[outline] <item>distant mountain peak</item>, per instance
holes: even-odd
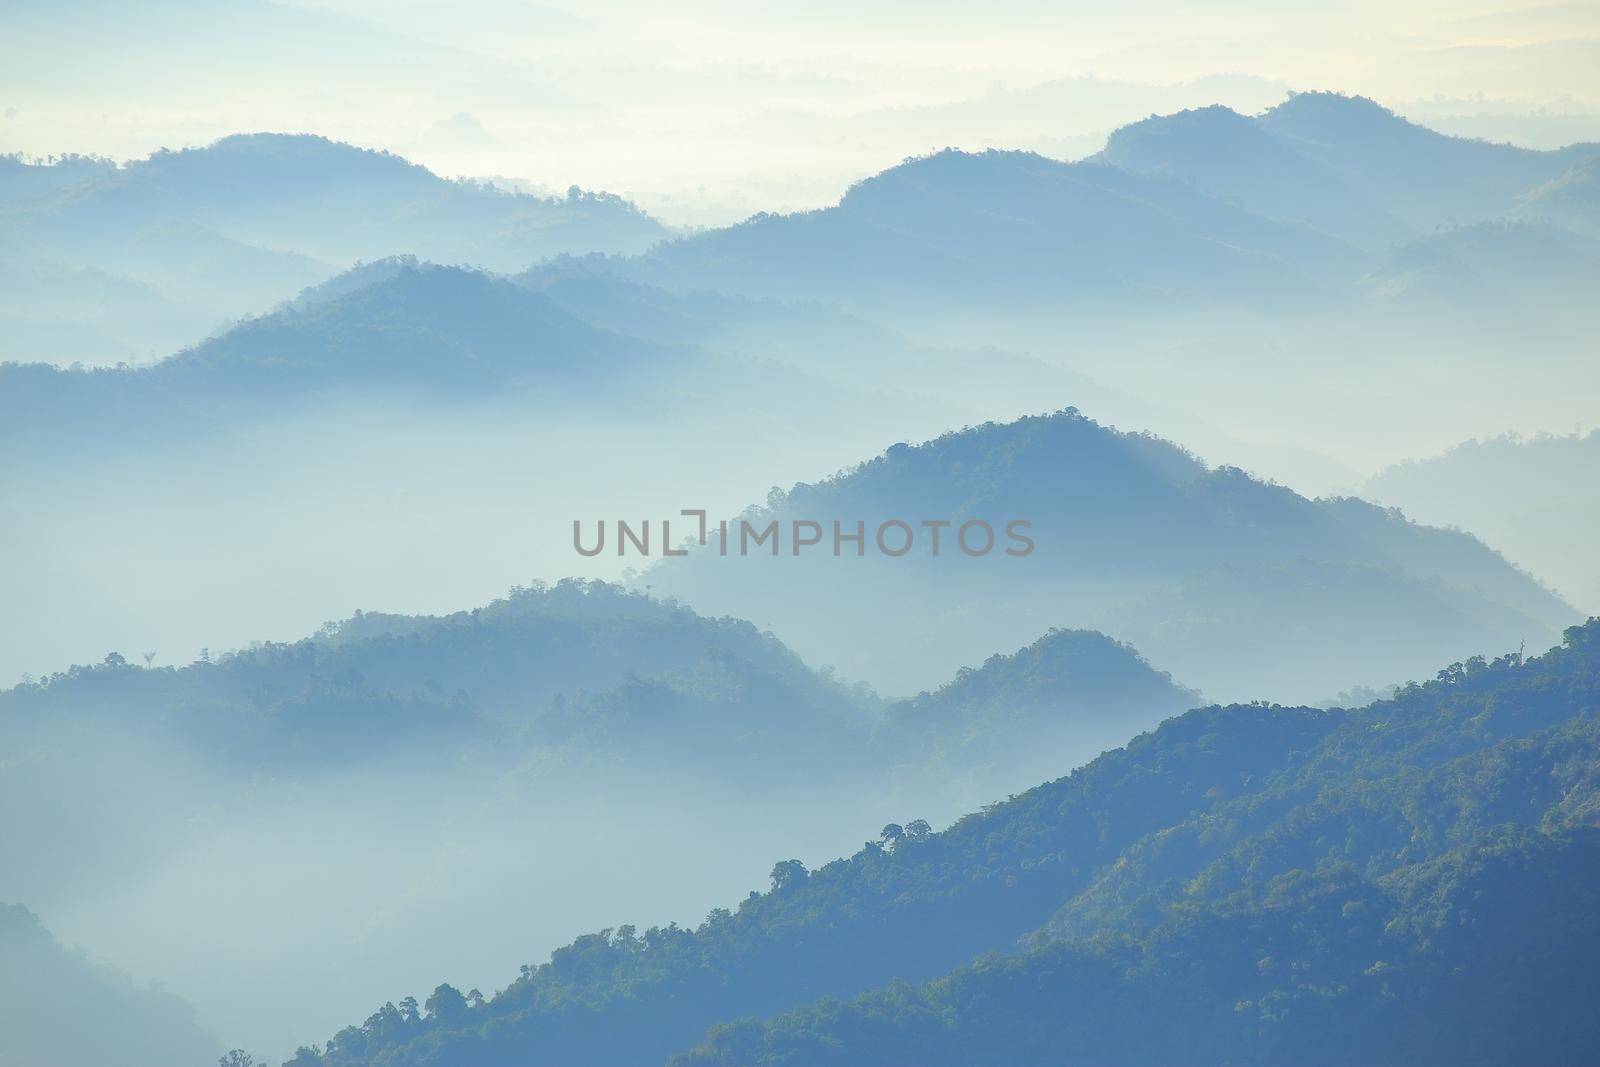
[[[1399,123],[1409,126],[1416,126],[1392,110],[1367,97],[1330,91],[1317,90],[1291,93],[1285,101],[1268,110],[1264,117],[1270,121],[1282,122],[1357,123]]]
[[[311,133],[254,132],[229,135],[205,146],[157,151],[146,159],[128,164],[129,174],[168,175],[179,171],[192,178],[220,178],[230,168],[248,163],[252,188],[262,186],[262,167],[269,176],[287,183],[291,190],[331,180],[370,180],[379,176],[423,186],[443,181],[423,166],[386,151],[370,149]]]

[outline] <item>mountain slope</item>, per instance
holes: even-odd
[[[1468,528],[1544,576],[1573,603],[1590,610],[1600,607],[1600,570],[1587,546],[1600,514],[1593,496],[1578,489],[1600,482],[1600,430],[1585,434],[1514,436],[1465,442],[1440,455],[1386,468],[1368,481],[1362,491],[1371,498],[1402,507],[1422,521]]]
[[[980,1062],[1124,1065],[1208,1062],[1251,1064],[1473,1064],[1585,1062],[1600,1042],[1600,1026],[1592,1016],[1589,962],[1599,945],[1600,832],[1590,829],[1570,834],[1506,834],[1488,844],[1456,851],[1373,885],[1340,870],[1289,873],[1230,903],[1197,907],[1138,938],[1055,943],[1017,958],[991,957],[922,988],[895,986],[848,1003],[829,1002],[771,1020],[718,1027],[702,1047],[670,1060],[674,1067],[752,1067],[777,1063],[962,1065]]]
[[[108,366],[126,351],[163,355],[274,304],[356,262],[400,254],[502,270],[516,270],[560,252],[641,252],[668,234],[664,227],[618,197],[572,191],[565,199],[541,199],[470,182],[448,181],[398,157],[308,135],[239,134],[200,148],[159,152],[121,167],[75,158],[35,165],[8,156],[0,170],[0,241],[26,265],[109,272],[154,288],[189,314],[158,332],[127,330],[100,351],[85,341],[33,350],[24,338],[9,339],[0,359],[73,358]],[[107,308],[88,287],[56,294],[66,304],[51,321],[66,330],[74,320],[100,317]]]
[[[210,1067],[219,1052],[218,1043],[196,1025],[193,1009],[179,998],[158,988],[137,985],[130,977],[58,944],[34,914],[20,905],[0,904],[0,1063],[22,1067],[100,1067],[108,1063],[138,1067]]]
[[[440,617],[360,613],[295,643],[262,645],[177,668],[139,669],[118,657],[0,693],[0,719],[11,729],[46,730],[80,719],[151,736],[168,734],[226,762],[244,761],[270,773],[294,773],[303,763],[353,763],[393,748],[436,748],[434,760],[449,763],[450,749],[493,737],[505,746],[531,723],[574,700],[642,682],[696,679],[707,672],[741,676],[746,686],[764,678],[765,703],[750,706],[767,716],[798,718],[802,707],[832,718],[860,708],[857,695],[816,675],[777,640],[736,619],[710,619],[603,583],[568,580],[553,586],[521,589],[482,608]]]
[[[1374,200],[1350,187],[1345,180],[1258,121],[1218,105],[1164,116],[1157,116],[1116,129],[1093,159],[1134,173],[1166,176],[1194,184],[1201,191],[1271,218],[1302,223],[1360,246],[1382,250],[1399,237],[1415,232],[1410,224],[1389,213]]]
[[[1275,1033],[1289,1045],[1314,1048],[1323,1017],[1364,1001],[1369,986],[1350,995],[1335,984],[1342,974],[1384,977],[1392,965],[1399,1021],[1413,1025],[1433,1009],[1482,1012],[1491,1004],[1474,983],[1446,979],[1470,951],[1501,952],[1555,966],[1561,985],[1597,933],[1584,926],[1577,952],[1562,954],[1563,938],[1580,915],[1593,919],[1594,844],[1526,836],[1589,826],[1600,809],[1600,620],[1567,630],[1562,648],[1525,661],[1519,654],[1440,671],[1439,679],[1358,711],[1322,711],[1253,705],[1195,710],[1070,775],[932,833],[912,827],[810,873],[794,861],[773,868],[773,887],[693,929],[626,927],[581,938],[471,1012],[404,1018],[391,1007],[338,1034],[323,1051],[303,1050],[297,1063],[332,1064],[660,1063],[694,1028],[935,974],[991,950],[1011,950],[1048,918],[1115,878],[1124,888],[1095,929],[1128,945],[1048,947],[1015,963],[986,963],[952,983],[999,989],[1009,973],[1051,1003],[1069,1003],[1080,979],[1117,999],[1154,1004],[1163,973],[1189,990],[1171,1036],[1232,1047],[1236,1022],[1227,1013],[1326,998],[1333,1013],[1287,1012]],[[854,1008],[827,1001],[770,1029],[746,1027],[718,1034],[704,1062],[810,1062],[806,1034],[820,1032],[819,1062],[872,1062],[882,1005],[906,1041],[921,1041],[924,1009],[945,994],[895,988]],[[1022,1041],[1060,1037],[1058,1025],[1111,1041],[1123,1033],[1120,1010],[1061,1017],[1028,1012],[1014,1021]],[[948,1003],[950,1022],[991,1036],[993,999]],[[1559,1046],[1588,1013],[1552,1011]],[[1525,890],[1551,907],[1527,911],[1493,906]],[[1378,1032],[1379,1063],[1413,1050]],[[1215,854],[1238,855],[1233,881],[1206,866]],[[1581,886],[1576,895],[1551,896],[1559,887]]]
[[[1522,217],[1548,220],[1593,237],[1600,237],[1600,152],[1578,161],[1569,169],[1526,195],[1517,212]]]
[[[560,397],[630,394],[704,356],[684,348],[673,348],[591,327],[538,293],[479,272],[403,262],[393,272],[322,299],[286,306],[265,317],[245,321],[223,334],[151,366],[63,370],[41,364],[0,364],[0,407],[7,437],[20,442],[52,440],[69,448],[92,447],[100,435],[115,435],[123,442],[233,430],[267,415],[281,415],[314,402],[343,397],[349,404],[398,397],[465,400],[518,397],[548,404]]]
[[[1370,100],[1325,92],[1293,93],[1287,101],[1253,118],[1217,106],[1150,118],[1116,130],[1096,159],[1134,172],[1183,179],[1203,191],[1271,218],[1299,221],[1377,252],[1445,225],[1509,217],[1522,200],[1578,162],[1600,154],[1600,146],[1586,145],[1544,152],[1448,136],[1407,121]]]
[[[1571,320],[1580,326],[1588,320],[1587,296],[1600,286],[1600,241],[1546,222],[1516,221],[1476,224],[1441,231],[1397,246],[1366,281],[1386,298],[1449,307],[1467,299],[1496,307],[1499,314],[1513,320],[1532,315],[1544,322]]]
[[[296,251],[343,266],[358,260],[408,253],[436,261],[465,262],[494,269],[519,269],[556,252],[641,251],[666,234],[660,225],[618,198],[574,192],[567,200],[543,199],[467,182],[449,181],[399,157],[309,135],[233,134],[206,147],[157,152],[148,158],[21,202],[33,223],[57,235],[88,238],[96,227],[115,235],[157,220],[186,220],[245,243]]]
[[[873,694],[812,670],[770,634],[603,584],[575,582],[521,590],[476,610],[437,617],[359,613],[302,640],[216,653],[181,668],[134,666],[118,654],[0,694],[0,851],[19,860],[0,870],[0,894],[75,914],[79,932],[141,969],[193,990],[206,1018],[233,1042],[261,1050],[322,1035],[368,1004],[367,990],[430,976],[443,959],[452,973],[500,974],[530,944],[545,952],[614,914],[698,906],[749,883],[774,839],[808,857],[837,854],[857,842],[857,822],[877,827],[908,812],[936,818],[1032,780],[1030,761],[1067,768],[1188,705],[1190,695],[1127,649],[1090,634],[1052,635],[1016,656],[996,657],[912,710],[916,720],[877,736],[886,709]],[[283,1016],[261,1026],[259,999],[333,938],[350,948],[337,973],[302,976],[282,998]],[[203,897],[172,891],[172,885],[204,885]]]
[[[654,589],[706,610],[748,617],[768,626],[814,662],[831,663],[890,692],[922,688],[949,662],[971,662],[994,648],[1019,645],[1051,627],[1087,626],[1129,640],[1154,661],[1212,697],[1321,699],[1354,683],[1376,686],[1413,676],[1458,649],[1485,651],[1547,641],[1576,616],[1571,608],[1466,534],[1416,527],[1400,515],[1348,501],[1313,501],[1230,468],[1212,469],[1165,440],[1107,429],[1071,410],[953,433],[914,447],[901,444],[863,465],[816,484],[801,484],[733,522],[725,555],[714,530],[709,547],[657,563],[648,574]],[[765,544],[752,550],[742,521],[757,533],[776,521],[781,542],[776,559]],[[816,548],[794,552],[796,523],[815,522],[825,534]],[[893,557],[875,542],[881,530],[891,551],[907,536],[894,522],[912,527],[913,551]],[[865,529],[864,544],[832,543],[833,522],[844,532]],[[975,555],[989,537],[978,524],[968,527],[971,554],[957,542],[963,526],[981,523],[993,533],[991,552]],[[1006,529],[1015,521],[1036,546],[1025,554]],[[1240,663],[1237,647],[1269,649],[1264,657]],[[844,602],[858,606],[847,615],[829,608]]]
[[[1410,122],[1367,99],[1326,92],[1298,93],[1260,117],[1259,124],[1384,208],[1425,230],[1455,220],[1468,222],[1510,215],[1518,198],[1600,150],[1596,145],[1578,145],[1550,153],[1444,135]]]
[[[935,691],[888,706],[863,686],[850,688],[809,667],[775,638],[738,619],[713,618],[606,583],[570,580],[521,590],[481,608],[440,617],[358,613],[297,642],[259,644],[180,667],[139,668],[118,655],[0,693],[0,725],[14,747],[45,756],[44,769],[67,756],[49,739],[77,734],[86,744],[130,736],[193,753],[210,764],[284,778],[401,757],[446,773],[464,759],[484,773],[515,772],[519,759],[557,775],[634,761],[666,776],[714,767],[721,779],[793,777],[813,783],[884,775],[901,798],[954,812],[1037,780],[1038,770],[1076,765],[1197,702],[1197,695],[1150,666],[1135,650],[1091,631],[1053,632],[1013,654],[994,656]]]
[[[994,655],[977,668],[965,668],[941,688],[887,706],[874,732],[874,744],[895,766],[902,793],[916,799],[946,794],[961,802],[952,814],[973,809],[997,797],[1017,792],[1058,773],[1061,767],[1074,766],[1199,703],[1199,694],[1175,684],[1167,673],[1155,670],[1132,648],[1096,632],[1056,630],[1011,655]]]
[[[1221,296],[1236,299],[1299,294],[1350,268],[1350,250],[1312,231],[1269,221],[1207,197],[1178,182],[1126,173],[1104,165],[1060,163],[1030,153],[989,151],[978,155],[947,151],[900,165],[853,186],[835,207],[798,215],[760,216],[731,228],[668,243],[633,265],[639,277],[669,288],[697,287],[755,295],[829,299],[851,306],[912,306],[956,291],[975,304],[1025,306],[1044,298]]]

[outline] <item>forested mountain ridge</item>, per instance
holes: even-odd
[[[1261,708],[1225,716],[1218,708],[1191,713],[1062,779],[963,820],[938,835],[913,821],[890,829],[894,848],[873,840],[859,853],[809,872],[792,860],[775,866],[771,892],[752,895],[733,912],[717,909],[694,931],[672,927],[643,933],[626,926],[578,940],[491,1000],[487,1015],[412,1028],[390,1007],[332,1039],[321,1059],[302,1053],[305,1062],[330,1064],[491,1063],[513,1056],[531,1063],[656,1063],[718,1019],[775,1010],[821,996],[851,993],[891,979],[931,976],[983,952],[1008,946],[1046,920],[1057,902],[1114,856],[1118,846],[1166,824],[1205,799],[1184,776],[1202,769],[1210,782],[1240,783],[1310,746],[1332,726],[1332,715]]]
[[[801,653],[892,691],[923,688],[938,663],[971,661],[998,646],[1019,645],[1051,627],[1083,625],[1128,641],[1165,669],[1212,696],[1321,698],[1354,684],[1381,685],[1425,671],[1451,647],[1484,650],[1548,642],[1578,613],[1469,534],[1417,526],[1400,514],[1348,499],[1314,501],[1231,467],[1212,468],[1165,439],[1110,429],[1071,410],[963,429],[917,445],[897,444],[872,460],[820,482],[798,485],[744,516],[758,529],[774,519],[783,531],[804,520],[872,531],[885,521],[946,520],[948,542],[965,522],[986,521],[999,537],[1012,520],[1025,520],[1036,547],[1029,555],[969,557],[948,544],[936,559],[926,529],[905,558],[821,550],[778,558],[705,550],[658,562],[648,574],[654,589],[707,611],[763,618]],[[815,624],[840,597],[864,605],[850,617]],[[1242,642],[1273,654],[1242,664],[1229,652]],[[980,626],[969,612],[974,602],[992,608]],[[876,609],[895,612],[892,626]]]
[[[1198,695],[1150,666],[1134,649],[1095,632],[1055,631],[1013,654],[993,656],[935,691],[896,704],[809,667],[776,637],[734,617],[713,618],[609,583],[571,580],[519,589],[481,608],[436,617],[359,612],[298,641],[259,643],[182,666],[140,667],[119,654],[0,692],[0,727],[18,746],[43,745],[64,730],[87,738],[125,734],[169,742],[226,766],[244,766],[265,777],[293,776],[330,765],[349,767],[409,753],[443,771],[469,753],[481,769],[504,773],[532,752],[549,771],[631,760],[665,775],[714,766],[724,775],[893,776],[904,796],[933,798],[963,787],[967,799],[1032,783],[1032,765],[1082,761],[1197,703]]]
[[[99,666],[80,667],[0,693],[0,723],[13,729],[38,729],[79,719],[121,729],[166,733],[217,756],[291,774],[301,760],[357,759],[398,747],[465,745],[493,738],[504,744],[565,702],[655,679],[691,683],[707,671],[764,678],[786,693],[782,702],[769,687],[763,714],[776,715],[806,706],[831,716],[859,711],[862,732],[875,698],[816,675],[776,639],[741,620],[708,618],[605,583],[572,580],[520,589],[482,608],[439,617],[358,613],[297,642],[265,644],[178,667],[139,668],[115,653]]]
[[[1585,829],[1552,833],[1505,832],[1371,883],[1345,868],[1290,872],[1223,903],[1195,906],[1138,938],[1108,935],[1088,940],[1052,942],[1023,956],[993,956],[918,989],[902,983],[847,1003],[827,1001],[764,1023],[747,1022],[717,1028],[703,1045],[670,1061],[672,1067],[742,1067],[801,1062],[811,1065],[965,1065],[978,1062],[1135,1066],[1213,1062],[1263,1065],[1585,1063],[1600,1039],[1591,1008],[1594,990],[1586,972],[1600,941],[1600,831]]]
[[[1598,858],[1591,840],[1539,837],[1594,823],[1600,804],[1593,767],[1600,754],[1600,620],[1592,620],[1544,656],[1457,664],[1388,700],[1351,712],[1247,706],[1194,710],[1066,777],[965,818],[941,833],[895,825],[859,853],[810,872],[790,861],[773,868],[773,888],[690,929],[604,931],[563,949],[479,1008],[424,1015],[388,1008],[297,1059],[299,1064],[544,1063],[660,1063],[695,1026],[934,975],[955,960],[1008,949],[1109,875],[1133,869],[1123,903],[1147,902],[1127,915],[1106,912],[1091,944],[1051,941],[1019,960],[989,963],[921,993],[898,986],[852,1007],[831,1002],[768,1026],[719,1031],[693,1062],[872,1062],[891,1039],[921,1050],[929,1006],[966,1032],[988,1036],[1008,1025],[1026,1048],[1070,1034],[1087,1041],[1112,1005],[1151,1004],[1181,981],[1197,1040],[1227,1049],[1265,1025],[1272,1039],[1233,1054],[1248,1062],[1294,1062],[1292,1050],[1315,1047],[1327,1014],[1309,1010],[1319,1000],[1335,1014],[1383,986],[1328,990],[1316,973],[1386,975],[1431,993],[1391,1001],[1352,1032],[1374,1040],[1379,1062],[1400,1061],[1433,996],[1463,1012],[1484,1010],[1483,990],[1457,978],[1466,929],[1513,955],[1529,944],[1559,952],[1551,962],[1569,969],[1574,956],[1559,954],[1563,923],[1593,912],[1588,878],[1576,897],[1558,895],[1567,873],[1592,869]],[[1233,866],[1235,879],[1186,879],[1140,858],[1141,842],[1161,842],[1172,828],[1209,821],[1212,833],[1278,843]],[[1079,1013],[992,1017],[987,988],[1021,980],[1063,1010],[1086,982],[1110,1000]],[[1524,911],[1469,904],[1484,895],[1475,885],[1511,900],[1524,889],[1549,902],[1525,929],[1511,926]],[[1346,798],[1365,799],[1387,812],[1389,827],[1372,835],[1364,818],[1339,822]],[[1587,1032],[1564,1001],[1549,1013],[1570,1028],[1548,1035],[1558,1048]],[[1208,947],[1231,942],[1248,952],[1279,946],[1249,960]],[[1341,924],[1351,931],[1349,956],[1336,949]],[[1570,932],[1586,947],[1597,934],[1586,926]],[[1116,1014],[1107,1043],[1129,1032]],[[1204,834],[1176,852],[1207,851]],[[1160,1063],[1166,1045],[1139,1044]],[[1236,1022],[1225,1011],[1257,1012]],[[454,1003],[443,986],[434,1003]],[[1308,1011],[1282,1012],[1299,999]]]
[[[136,983],[128,976],[59,944],[34,913],[20,905],[0,903],[0,1062],[10,1067],[98,1067],[110,1063],[132,1067],[200,1067],[218,1055],[219,1043],[196,1024],[193,1008],[172,993]],[[86,1015],[94,1022],[84,1025]]]
[[[1164,719],[1202,703],[1199,693],[1176,684],[1171,676],[1150,666],[1135,649],[1095,631],[1052,630],[1034,643],[1012,654],[992,656],[978,668],[963,668],[953,680],[933,691],[888,705],[874,728],[873,745],[889,759],[909,796],[933,795],[941,791],[916,782],[925,777],[943,780],[945,792],[961,782],[965,811],[1058,774],[1062,766],[1116,747]]]

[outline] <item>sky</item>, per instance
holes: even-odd
[[[946,146],[1027,148],[1066,159],[1093,153],[1114,126],[1155,113],[1216,102],[1253,113],[1295,89],[1331,89],[1367,95],[1437,129],[1542,147],[1600,138],[1600,3],[1534,4],[1416,0],[1063,3],[1005,0],[974,6],[938,0],[785,4],[698,0],[667,4],[622,0],[537,4],[476,0],[446,5],[408,0],[156,0],[136,5],[94,0],[0,3],[0,151],[36,156],[79,151],[126,159],[251,130],[311,132],[404,154],[445,175],[495,177],[532,189],[563,190],[573,184],[625,194],[676,226],[716,225],[762,210],[794,210],[832,203],[849,183],[915,154]]]

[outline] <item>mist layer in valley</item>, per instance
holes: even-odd
[[[1213,946],[1263,899],[1318,899],[1317,922],[1240,941],[1370,946],[1425,988],[1453,989],[1459,945],[1430,956],[1428,899],[1472,900],[1487,869],[1569,916],[1585,912],[1540,871],[1586,871],[1593,574],[1587,567],[1593,437],[1489,439],[1592,422],[1599,398],[1595,145],[1536,151],[1442,136],[1360,98],[1306,92],[1254,116],[1209,106],[1128,125],[1079,163],[1022,151],[934,152],[861,179],[830,206],[680,236],[615,196],[516,194],[312,136],[245,135],[132,163],[1,160],[5,350],[0,370],[0,681],[0,812],[3,853],[0,929],[64,989],[161,1035],[149,1058],[212,1057],[219,1042],[284,1059],[319,1041],[312,1063],[572,1061],[539,1021],[566,1006],[573,1042],[628,1062],[745,1063],[848,1045],[827,1018],[773,1014],[906,978],[996,981],[979,954],[1107,934],[1160,962],[1180,932]],[[724,555],[712,540],[663,559],[666,520],[685,538],[685,510],[778,533],[772,550]],[[1455,795],[1516,759],[1556,793]],[[1312,997],[1306,981],[1281,986],[1262,949],[1235,1003]],[[937,989],[885,994],[984,1027],[993,1021]],[[48,1039],[52,1016],[13,1010],[10,1050]],[[1340,957],[1319,989],[1353,989],[1379,972]],[[656,530],[655,552],[619,551],[618,522]],[[1005,540],[969,556],[956,531],[980,521]],[[912,552],[885,553],[875,535],[889,521],[914,531]],[[832,551],[833,524],[863,529],[862,553]],[[591,557],[573,539],[605,523],[613,540]],[[755,1012],[768,1021],[707,1036],[706,1026]],[[1073,964],[1110,974],[1103,943]],[[819,548],[798,552],[798,523],[816,524]],[[941,554],[921,533],[947,522]]]

